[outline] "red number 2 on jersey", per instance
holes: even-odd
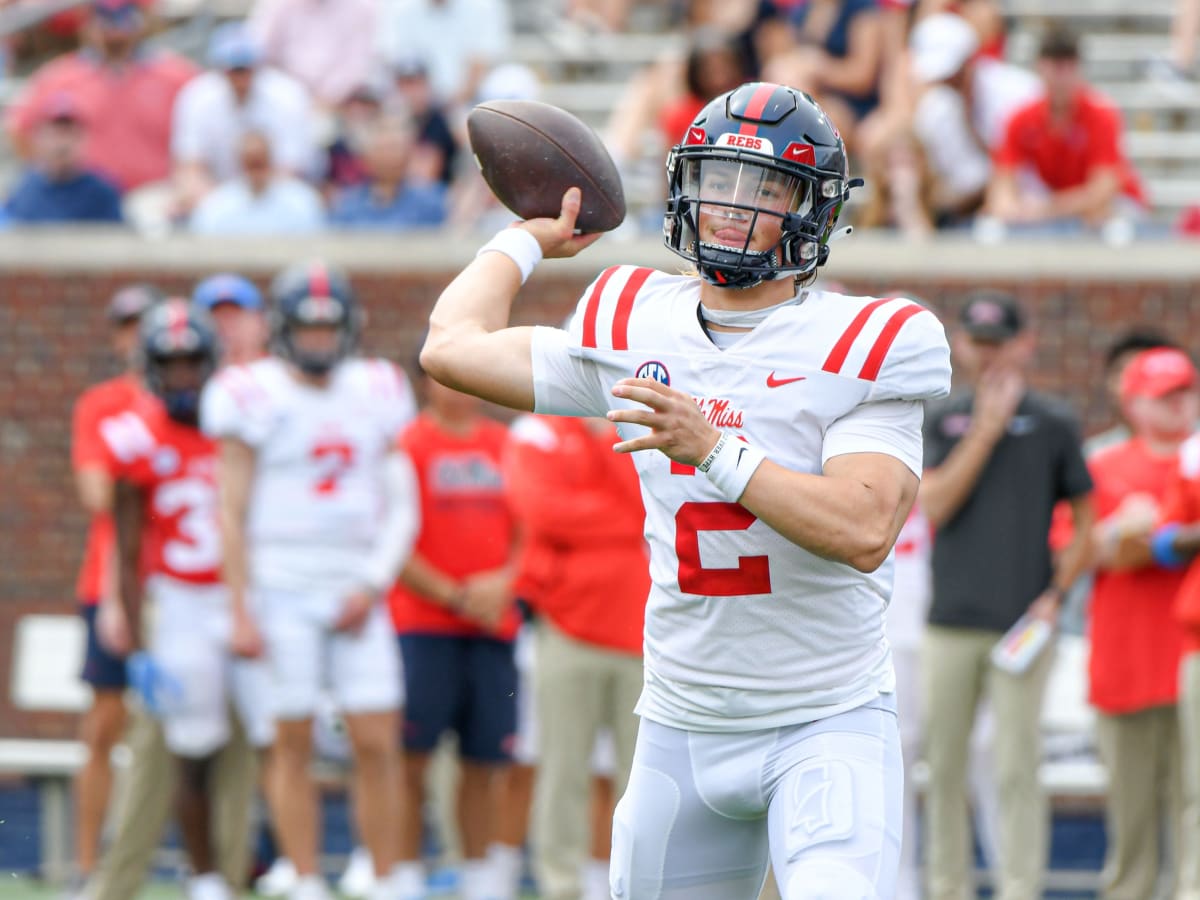
[[[737,568],[704,568],[700,559],[699,533],[703,531],[740,531],[749,528],[756,520],[755,516],[737,503],[709,502],[684,502],[675,516],[676,532],[675,548],[679,564],[678,579],[680,588],[684,593],[707,596],[734,596],[771,593],[769,561],[767,555],[738,557]]]
[[[343,441],[332,440],[315,445],[311,454],[318,472],[318,479],[314,485],[314,491],[318,494],[325,495],[333,493],[337,490],[339,480],[354,463],[354,446]]]

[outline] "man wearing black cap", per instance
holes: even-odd
[[[75,402],[72,424],[72,463],[78,497],[91,519],[84,558],[75,589],[88,630],[83,679],[93,687],[93,703],[80,722],[81,737],[88,750],[87,760],[75,779],[77,864],[81,878],[89,877],[97,862],[100,834],[108,804],[111,787],[110,753],[122,734],[125,721],[123,694],[126,684],[124,660],[119,655],[128,650],[129,638],[123,615],[113,591],[112,562],[114,536],[110,514],[113,486],[110,460],[101,432],[120,428],[128,411],[146,394],[134,369],[140,315],[162,295],[150,285],[130,285],[115,293],[107,309],[113,353],[123,366],[122,374],[88,388]]]
[[[986,690],[996,718],[995,754],[1000,800],[1000,854],[997,897],[1007,900],[1033,900],[1040,897],[1048,846],[1048,809],[1037,779],[1040,757],[1039,711],[1053,656],[1049,648],[1006,666],[992,651],[1024,615],[1053,627],[1064,593],[1085,567],[1092,516],[1089,476],[1074,415],[1059,401],[1026,389],[1024,375],[1035,345],[1016,300],[1007,295],[983,291],[968,299],[953,346],[957,372],[968,386],[927,409],[925,425],[925,471],[918,500],[936,531],[933,552],[933,597],[923,651],[926,756],[930,769],[927,809],[927,896],[932,900],[961,900],[971,882],[965,776],[970,734],[979,700]],[[1076,521],[1073,541],[1052,560],[1048,539],[1054,505],[1067,499]]]

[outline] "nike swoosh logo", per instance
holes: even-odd
[[[735,470],[739,466],[743,455],[746,451],[746,448],[741,448],[737,459],[735,463]]]
[[[768,388],[774,388],[800,381],[806,380],[806,376],[801,376],[781,379],[776,377],[774,371],[767,377],[766,382]]]

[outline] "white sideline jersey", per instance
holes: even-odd
[[[396,366],[384,360],[352,358],[337,364],[326,387],[317,388],[298,381],[281,358],[268,357],[243,366],[229,367],[210,380],[202,398],[201,421],[205,432],[215,438],[237,438],[257,451],[248,515],[247,534],[251,579],[254,586],[310,594],[342,594],[361,585],[362,573],[384,514],[384,463],[403,427],[416,413],[410,382]]]
[[[709,340],[698,318],[699,279],[628,266],[609,268],[585,291],[568,332],[539,326],[532,340],[536,411],[549,414],[602,416],[611,408],[638,406],[611,396],[611,387],[622,378],[651,377],[692,395],[713,426],[738,435],[790,470],[818,475],[829,458],[855,452],[882,452],[896,457],[921,474],[923,400],[948,394],[950,382],[949,350],[942,326],[932,313],[906,298],[876,299],[810,291],[799,304],[782,308],[724,352]],[[696,731],[742,731],[802,723],[837,714],[894,690],[894,675],[883,623],[892,584],[892,557],[869,575],[814,555],[785,539],[738,504],[727,502],[706,477],[655,452],[634,453],[645,503],[652,583],[645,624],[645,687],[637,712],[663,724]],[[646,433],[641,426],[621,426],[623,438]]]

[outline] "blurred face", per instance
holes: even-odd
[[[52,178],[72,174],[79,168],[84,140],[84,132],[81,124],[72,119],[46,121],[36,129],[34,137],[34,153],[37,164]]]
[[[240,146],[239,161],[243,173],[254,189],[261,189],[269,182],[272,172],[272,165],[271,148],[265,137],[254,132],[244,137]]]
[[[690,170],[685,178],[685,192],[692,196],[699,196],[698,226],[702,242],[740,249],[750,243],[746,249],[757,252],[767,251],[777,245],[782,235],[782,215],[805,208],[809,201],[807,184],[798,178],[780,174],[756,165],[730,160],[706,160],[699,163],[689,162]],[[756,222],[754,209],[744,207],[752,207],[761,211]]]
[[[1077,59],[1043,59],[1037,61],[1037,70],[1045,85],[1047,96],[1052,105],[1061,105],[1070,102],[1082,85],[1081,67]]]
[[[429,407],[437,416],[452,421],[459,421],[472,418],[478,414],[482,404],[480,399],[445,386],[426,376],[424,380],[425,395]]]
[[[1137,350],[1131,350],[1117,356],[1106,373],[1105,380],[1105,388],[1110,402],[1114,409],[1120,410],[1122,406],[1120,387],[1121,378],[1129,362],[1141,351]]]
[[[241,101],[248,97],[253,83],[254,75],[254,69],[250,67],[237,67],[225,70],[225,75],[236,97]]]
[[[145,16],[135,4],[131,4],[115,14],[94,14],[91,23],[91,33],[97,49],[105,56],[111,58],[122,58],[129,55],[143,36],[145,29]]]
[[[1025,367],[1032,353],[1032,337],[1029,332],[1005,341],[985,340],[972,337],[961,331],[955,338],[953,349],[955,370],[961,372],[972,384],[982,376],[1007,370],[1019,371]]]
[[[199,391],[203,386],[205,374],[205,361],[201,355],[173,356],[160,365],[164,390],[168,392],[180,392]]]
[[[293,345],[301,354],[315,356],[332,356],[339,350],[340,332],[336,325],[328,324],[296,324],[291,327],[291,339]]]
[[[139,321],[136,317],[115,324],[111,332],[111,344],[114,354],[127,365],[132,365],[135,359],[139,341]]]
[[[733,89],[744,81],[743,70],[737,55],[730,48],[717,48],[704,53],[699,71],[699,82],[704,89],[703,98],[714,97]]]
[[[375,131],[371,136],[366,147],[365,163],[373,178],[387,182],[398,182],[407,177],[413,149],[413,135],[410,129],[397,125],[386,125]]]
[[[429,109],[432,104],[432,90],[427,77],[423,75],[405,75],[395,78],[395,86],[406,102],[407,106],[415,113],[419,114]]]
[[[266,328],[264,318],[258,311],[246,309],[233,302],[223,302],[215,305],[210,312],[227,361],[241,362],[258,356],[264,347],[266,339]]]
[[[1200,392],[1195,388],[1181,388],[1158,397],[1140,396],[1131,397],[1126,405],[1126,414],[1135,432],[1139,435],[1162,440],[1181,440],[1191,434],[1200,416]]]

